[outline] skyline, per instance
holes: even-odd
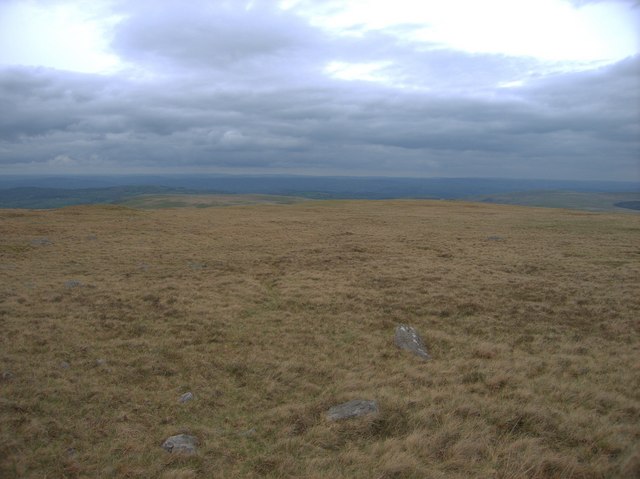
[[[0,174],[224,173],[437,177],[477,177],[639,181],[640,177],[640,63],[638,48],[639,1],[572,2],[560,0],[465,2],[422,2],[419,10],[400,0],[390,10],[386,1],[319,2],[307,1],[265,2],[149,2],[36,0],[23,2],[0,2],[0,101],[4,112],[0,120]]]

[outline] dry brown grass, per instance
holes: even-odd
[[[0,210],[0,372],[12,372],[0,379],[0,478],[158,477],[180,479],[200,477],[415,478],[593,478],[640,476],[639,320],[640,306],[640,218],[636,216],[428,201],[308,202],[294,205],[143,211],[114,207],[75,207],[52,211]],[[357,398],[378,399],[382,413],[376,417],[328,424],[323,413],[335,403]],[[393,347],[393,328],[400,322],[414,325],[422,334],[434,359],[426,363]],[[196,457],[171,456],[159,447],[167,435],[190,432],[201,440]],[[176,400],[191,390],[197,399],[181,406]],[[33,238],[50,238],[52,245],[31,245]],[[69,279],[82,283],[76,288],[64,286]]]

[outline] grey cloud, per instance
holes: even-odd
[[[292,14],[261,4],[248,11],[236,2],[219,5],[211,2],[162,3],[162,8],[150,9],[142,3],[122,2],[128,17],[118,28],[113,39],[119,52],[130,61],[142,59],[150,77],[129,76],[127,72],[105,76],[13,67],[0,70],[0,164],[8,168],[33,165],[52,170],[71,167],[86,171],[137,168],[186,170],[274,171],[295,173],[394,174],[454,176],[516,176],[627,179],[636,172],[640,154],[638,94],[639,62],[638,56],[596,71],[548,74],[558,66],[541,64],[533,60],[468,54],[402,42],[394,32],[370,32],[358,38],[327,37]],[[388,83],[337,80],[323,73],[325,63],[329,61],[370,62],[393,60],[383,72],[391,78]],[[497,84],[523,79],[523,86],[501,89]]]
[[[248,11],[239,2],[213,9],[208,2],[192,2],[188,8],[178,7],[171,2],[163,2],[160,7],[150,10],[136,10],[117,28],[113,45],[123,58],[145,65],[153,70],[206,77],[211,84],[223,86],[249,85],[253,88],[262,89],[271,87],[316,85],[327,83],[323,71],[330,61],[389,63],[379,72],[393,83],[433,90],[451,90],[494,88],[497,82],[521,79],[540,67],[540,63],[530,59],[507,58],[500,55],[475,55],[449,51],[430,44],[415,45],[402,40],[402,34],[416,29],[416,25],[400,25],[380,31],[370,31],[356,37],[351,36],[331,37],[306,23],[298,16],[278,9],[271,3],[258,3]]]
[[[128,18],[119,25],[114,35],[113,46],[123,58],[158,68],[177,71],[182,68],[191,68],[223,71],[223,79],[234,73],[245,74],[249,71],[264,70],[275,67],[278,74],[290,64],[295,63],[295,68],[300,68],[303,64],[309,49],[322,42],[321,34],[293,14],[279,10],[273,2],[255,2],[250,10],[241,2],[214,3],[202,1],[189,2],[188,7],[182,2],[166,2],[154,3],[154,8],[145,8],[128,12]]]
[[[499,101],[492,99],[434,97],[418,92],[401,92],[373,85],[366,88],[350,87],[350,83],[337,82],[333,88],[278,91],[254,95],[249,92],[210,92],[205,86],[170,95],[163,86],[144,90],[124,82],[115,89],[120,95],[108,97],[96,96],[91,101],[75,102],[72,94],[50,96],[48,101],[38,99],[38,108],[29,112],[29,101],[15,102],[16,114],[26,120],[9,124],[15,127],[45,111],[51,118],[43,129],[31,135],[24,130],[20,138],[10,142],[3,128],[3,147],[20,154],[11,155],[12,161],[31,161],[35,158],[44,163],[60,155],[67,155],[79,164],[96,165],[199,167],[203,166],[264,169],[278,167],[299,170],[312,167],[332,171],[361,169],[363,174],[418,170],[425,174],[460,174],[466,164],[469,172],[477,170],[492,175],[527,173],[537,164],[566,165],[565,171],[590,166],[592,173],[603,155],[616,154],[619,165],[628,173],[633,166],[629,159],[638,151],[638,143],[633,131],[623,129],[634,116],[612,99],[604,100],[610,107],[593,110],[586,99],[610,90],[612,86],[630,81],[632,66],[619,65],[582,81],[562,77],[545,81],[517,92],[510,91]],[[51,84],[65,83],[52,72]],[[571,85],[575,85],[575,99],[569,99]],[[40,125],[36,122],[29,126],[32,130]],[[580,108],[566,107],[567,102]]]

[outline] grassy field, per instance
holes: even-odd
[[[434,201],[309,201],[296,204],[142,210],[111,206],[85,206],[46,211],[0,210],[0,478],[210,478],[292,477],[319,478],[632,478],[640,475],[640,216]],[[379,415],[328,423],[324,414],[331,406],[353,399],[376,399]],[[433,359],[426,362],[393,346],[394,327],[404,322],[420,331]],[[200,440],[196,456],[169,454],[160,447],[165,438],[185,431]],[[196,399],[180,405],[177,398],[191,390]]]
[[[133,208],[144,209],[181,208],[188,207],[205,208],[227,206],[243,206],[259,204],[280,204],[284,205],[298,203],[307,199],[291,196],[261,195],[231,195],[195,194],[193,195],[142,195],[131,198],[121,202],[120,205]]]

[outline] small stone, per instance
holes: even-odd
[[[53,242],[47,238],[45,237],[43,238],[36,238],[31,240],[31,244],[34,246],[48,246],[53,244]]]
[[[60,367],[63,369],[68,369],[70,368],[70,364],[66,361],[63,361],[60,363]]]
[[[107,364],[107,360],[102,358],[98,358],[100,359],[96,359],[95,364],[98,367],[104,366]]]
[[[425,360],[429,360],[431,358],[426,349],[424,342],[413,327],[406,325],[397,325],[395,332],[395,342],[396,346],[402,349],[411,351]]]
[[[170,437],[166,439],[162,445],[163,448],[170,453],[196,454],[197,437],[185,434],[178,434]]]
[[[92,241],[97,240],[97,236],[94,234],[89,234],[91,235],[87,235],[86,238],[87,240]]]
[[[206,268],[206,263],[198,262],[191,262],[190,261],[189,266],[192,270],[200,270]]]
[[[504,241],[504,238],[501,236],[496,235],[492,235],[487,237],[487,240],[492,241]]]
[[[192,392],[187,392],[182,395],[181,395],[179,399],[179,403],[183,404],[194,399],[194,396]]]
[[[15,376],[14,375],[11,371],[7,370],[4,370],[0,376],[1,377],[3,381],[8,381],[12,380]]]
[[[256,428],[252,428],[237,434],[242,437],[247,437],[255,435],[257,432]]]
[[[372,400],[353,400],[330,408],[327,412],[327,419],[330,421],[335,421],[345,419],[353,418],[376,413],[378,412],[378,406],[376,401]]]
[[[81,282],[77,280],[69,280],[65,282],[65,287],[70,289],[78,287],[81,285]]]

